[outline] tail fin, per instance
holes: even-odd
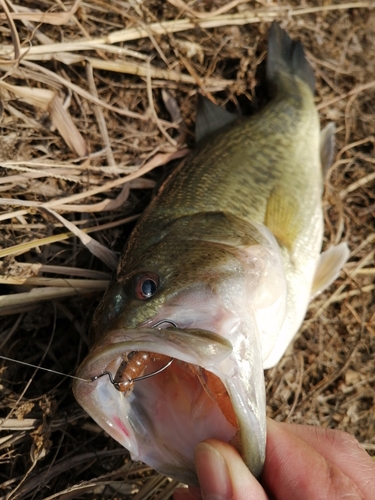
[[[295,75],[302,79],[311,89],[313,94],[315,90],[315,80],[312,68],[306,59],[302,45],[300,41],[292,41],[287,33],[274,21],[271,26],[268,42],[267,71],[267,79],[270,86],[278,88],[279,72],[289,73],[291,75]]]

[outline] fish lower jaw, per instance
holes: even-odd
[[[198,366],[174,358],[173,364],[159,374],[135,383],[132,391],[128,394],[119,392],[107,377],[102,377],[95,382],[96,386],[90,397],[91,408],[85,408],[102,428],[116,440],[129,450],[133,459],[142,461],[162,472],[192,484],[196,483],[194,464],[194,448],[201,441],[208,438],[216,438],[227,442],[234,441],[238,433],[236,418],[230,399],[221,380],[212,373]],[[155,372],[160,366],[160,361],[151,361],[145,372]],[[115,370],[121,362],[120,357],[107,365],[105,371]]]

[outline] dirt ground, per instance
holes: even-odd
[[[292,37],[301,39],[316,76],[316,102],[323,126],[331,120],[336,123],[336,156],[326,178],[324,200],[325,226],[324,247],[347,240],[352,254],[336,282],[310,304],[306,319],[296,339],[277,367],[266,372],[267,414],[277,420],[341,429],[353,434],[370,454],[375,456],[375,302],[374,298],[375,184],[375,2],[280,1],[140,0],[33,1],[0,2],[0,354],[6,357],[73,375],[88,350],[87,334],[91,318],[134,223],[151,198],[153,189],[179,161],[177,157],[193,146],[196,94],[200,92],[230,110],[241,108],[245,114],[255,113],[267,99],[264,83],[264,64],[269,24],[276,18]],[[131,462],[127,451],[107,436],[74,401],[69,378],[0,358],[0,499],[104,499],[160,500],[169,498],[177,484],[140,463]]]

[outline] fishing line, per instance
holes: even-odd
[[[86,382],[90,382],[93,380],[89,379],[85,379],[75,376],[68,374],[63,373],[55,370],[49,369],[36,365],[32,364],[22,361],[6,357],[0,354],[0,358],[9,361],[35,368],[49,372],[63,376]]]
[[[7,357],[0,354],[0,359],[17,363],[26,366],[42,370],[62,376],[85,382],[94,382],[99,378],[105,375],[109,376],[110,382],[115,386],[112,375],[107,371],[100,374],[89,379],[82,378],[43,367],[33,364]],[[173,359],[172,357],[166,365],[152,373],[138,377],[133,379],[133,381],[140,381],[160,373],[171,365]],[[152,326],[152,328],[156,328],[164,323],[168,323],[177,328],[178,328],[177,324],[171,320],[167,319],[163,319]]]

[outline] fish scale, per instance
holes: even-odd
[[[173,173],[145,214],[141,224],[129,243],[129,251],[134,255],[143,251],[145,246],[144,239],[149,237],[150,225],[156,234],[165,226],[167,220],[199,212],[220,211],[233,214],[254,222],[264,223],[268,200],[271,192],[276,184],[285,189],[287,195],[304,199],[307,209],[298,213],[302,235],[310,219],[320,203],[322,190],[322,176],[319,155],[319,128],[318,119],[311,92],[305,92],[303,103],[297,100],[298,104],[303,104],[303,110],[290,111],[296,100],[293,96],[289,96],[291,103],[285,102],[285,98],[270,105],[262,112],[246,120],[241,120],[215,136],[213,142],[209,142],[209,137],[189,161]],[[300,138],[306,151],[299,151]],[[297,170],[293,156],[299,156]],[[268,126],[274,122],[273,127]]]

